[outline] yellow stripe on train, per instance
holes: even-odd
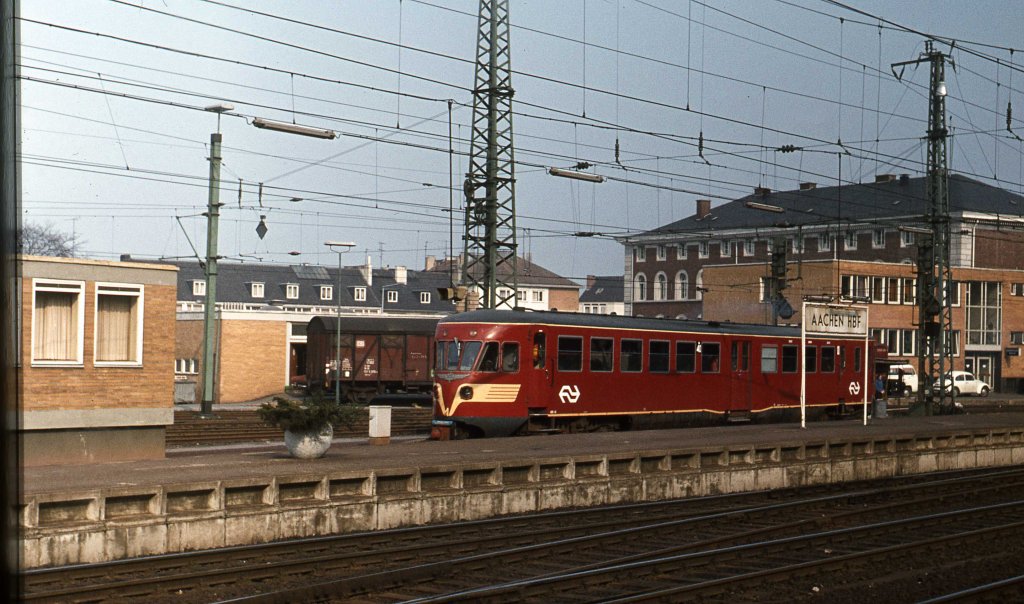
[[[443,396],[442,389],[438,386],[436,390],[442,413],[446,416],[452,416],[462,403],[468,402],[492,404],[515,403],[522,385],[518,384],[468,384],[457,387],[454,399],[449,407]],[[463,397],[463,389],[468,387],[472,390],[468,398]]]

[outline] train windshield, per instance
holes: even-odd
[[[439,369],[467,371],[472,369],[482,346],[482,341],[461,341],[456,339],[449,341],[437,343],[437,352],[438,356],[436,365]]]

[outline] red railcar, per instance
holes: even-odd
[[[360,317],[342,316],[340,320],[340,347],[337,338],[339,331],[338,318],[331,316],[317,316],[310,320],[307,329],[307,384],[310,391],[322,390],[331,391],[340,384],[345,399],[351,402],[367,402],[378,395],[423,394],[429,397],[431,382],[431,358],[434,334],[437,322],[436,318],[381,317]],[[340,378],[337,370],[336,355],[340,361]]]
[[[436,330],[433,437],[496,436],[545,431],[579,431],[657,427],[727,421],[757,421],[799,419],[801,382],[800,329],[791,327],[654,319],[553,312],[518,312],[484,310],[448,316],[439,322]],[[839,336],[807,339],[806,407],[809,418],[863,411],[864,389],[873,394],[877,348],[869,345],[866,373],[864,339]]]

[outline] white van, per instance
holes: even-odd
[[[886,384],[887,393],[902,396],[908,396],[917,392],[918,388],[918,375],[916,370],[911,364],[895,364],[890,366]],[[900,386],[901,378],[902,376],[902,392]]]

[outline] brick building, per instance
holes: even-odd
[[[915,302],[917,246],[914,233],[898,229],[902,225],[923,227],[928,204],[924,178],[882,175],[873,183],[820,188],[806,182],[797,191],[774,192],[758,188],[753,195],[712,208],[708,200],[698,200],[695,215],[620,241],[625,245],[627,273],[624,280],[627,313],[636,315],[798,324],[800,303],[805,295],[868,300],[872,333],[895,357],[914,362],[917,319]],[[1024,305],[1017,303],[1024,291],[1024,197],[962,176],[954,175],[949,178],[950,217],[952,226],[951,265],[956,286],[953,291],[954,365],[985,376],[999,390],[1019,390],[1024,384],[1024,362],[1017,359],[1024,337]],[[788,318],[778,317],[771,301],[771,252],[784,254],[787,284],[784,295],[796,313]]]
[[[26,466],[60,463],[82,463],[163,458],[165,450],[165,426],[173,423],[173,355],[175,344],[174,312],[177,268],[164,265],[26,256],[21,258],[21,348],[23,459]]]
[[[450,285],[446,275],[422,271],[411,271],[401,267],[373,269],[368,258],[365,265],[341,268],[321,266],[223,262],[219,264],[215,342],[217,368],[214,401],[226,403],[254,400],[280,393],[289,385],[303,383],[306,365],[306,326],[315,315],[335,315],[340,307],[342,315],[393,315],[441,317],[453,311],[453,302],[441,300],[436,289]],[[174,363],[178,402],[201,401],[202,349],[204,322],[205,281],[202,268],[196,262],[178,263],[177,338]]]

